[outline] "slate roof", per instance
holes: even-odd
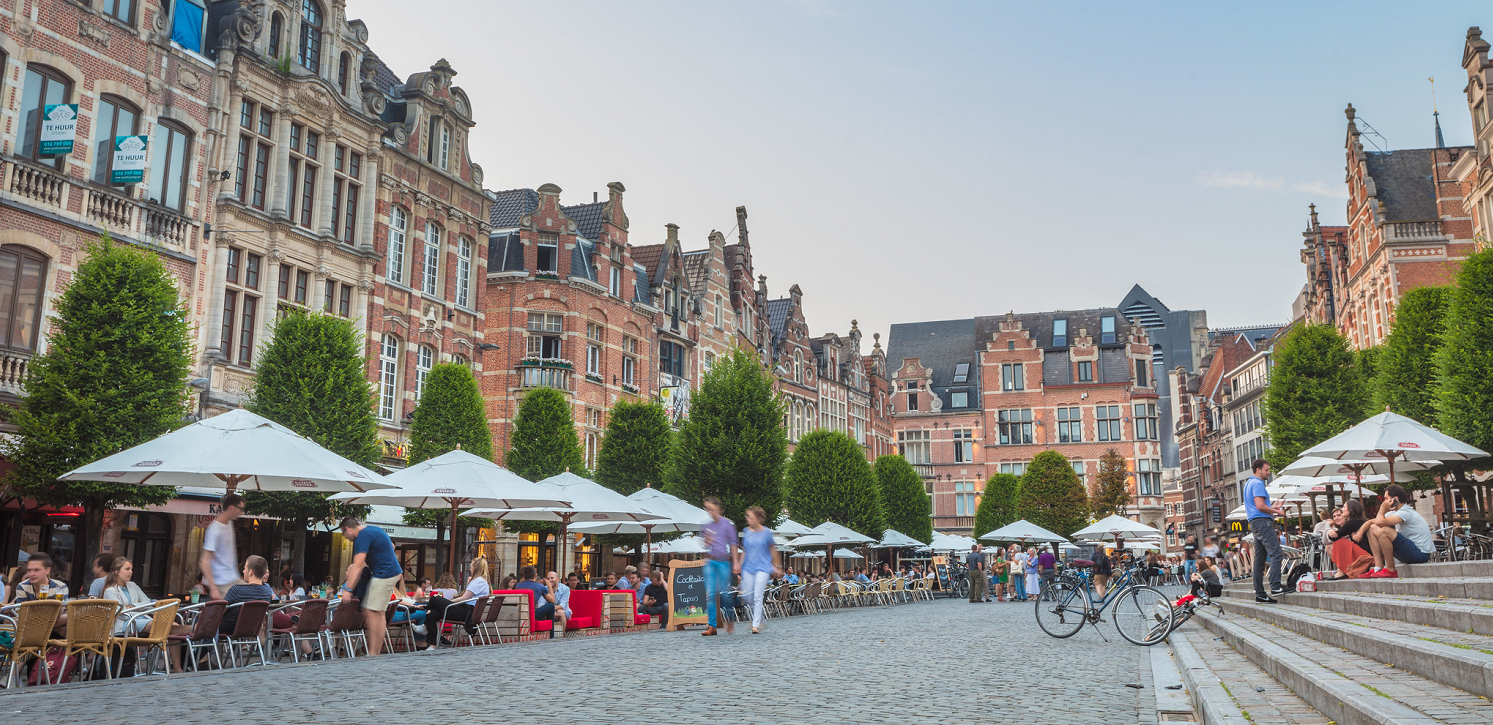
[[[1038,346],[1046,350],[1061,350],[1071,346],[1080,329],[1086,329],[1098,348],[1123,347],[1127,342],[1131,326],[1130,321],[1115,307],[1083,310],[1016,314],[1015,318],[1021,322],[1024,329],[1036,338]],[[979,317],[974,319],[979,344],[989,341],[1000,329],[999,325],[1006,319],[1005,315]],[[1068,345],[1056,346],[1052,344],[1052,322],[1066,318]],[[1111,343],[1101,343],[1101,317],[1110,316],[1115,317],[1115,341]]]
[[[1441,218],[1436,208],[1435,187],[1432,177],[1434,149],[1409,149],[1384,152],[1366,152],[1365,158],[1368,174],[1374,179],[1377,199],[1383,204],[1385,217],[1389,221],[1435,220]]]
[[[664,244],[659,244],[636,246],[632,247],[632,258],[635,264],[643,266],[651,278],[662,256]]]
[[[374,83],[380,91],[386,94],[391,94],[392,90],[403,83],[402,79],[396,74],[380,59],[378,59],[374,75]]]
[[[598,240],[604,222],[603,211],[606,202],[594,202],[571,206],[561,206],[561,211],[570,219],[576,222],[578,235],[593,241]]]
[[[575,246],[572,251],[571,272],[572,276],[579,276],[594,282],[598,281],[598,273],[592,262],[592,254],[595,248],[595,242],[582,239]]]
[[[682,258],[686,281],[691,293],[698,295],[703,295],[707,288],[709,270],[710,254],[709,249],[682,254]]]
[[[490,214],[490,223],[493,229],[504,229],[516,227],[523,216],[537,209],[539,204],[539,195],[534,189],[522,188],[492,193],[494,198]]]
[[[923,366],[932,369],[932,390],[943,400],[943,411],[974,409],[980,408],[978,351],[980,346],[978,332],[980,321],[987,318],[966,319],[895,324],[891,326],[886,353],[888,373],[901,369],[904,358],[919,358]],[[970,391],[968,408],[951,409],[950,388]],[[969,364],[968,379],[965,383],[952,383],[958,364]]]
[[[791,298],[782,298],[767,301],[766,309],[772,338],[777,339],[783,336],[789,316],[792,302]]]

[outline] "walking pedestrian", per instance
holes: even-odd
[[[1284,593],[1281,578],[1282,551],[1273,516],[1284,515],[1283,509],[1272,506],[1265,480],[1270,474],[1270,464],[1263,459],[1256,459],[1252,465],[1252,475],[1244,485],[1243,497],[1250,530],[1254,537],[1253,581],[1257,603],[1278,603],[1273,597]],[[1268,562],[1270,589],[1268,595],[1263,585]]]
[[[705,637],[717,635],[719,599],[722,592],[729,586],[732,570],[740,567],[740,549],[735,525],[722,515],[723,509],[720,499],[708,495],[704,500],[705,507],[713,521],[703,527],[701,532],[708,552],[708,558],[705,568],[707,603],[707,629],[702,633]],[[733,623],[726,617],[725,627],[728,634],[733,632]]]
[[[969,584],[969,603],[984,602],[984,585],[985,581],[984,572],[984,556],[980,552],[980,544],[973,544],[965,562]]]
[[[220,512],[208,526],[203,538],[202,551],[199,561],[199,570],[204,574],[208,592],[212,599],[221,599],[228,588],[240,581],[240,568],[236,558],[235,544],[236,538],[232,523],[244,513],[245,499],[237,493],[227,493],[220,499]]]
[[[398,560],[390,537],[382,528],[367,526],[355,516],[348,516],[341,519],[340,526],[343,537],[353,541],[353,558],[347,569],[339,599],[346,601],[355,597],[360,600],[365,622],[368,656],[376,656],[381,653],[386,629],[386,611],[395,590],[402,580],[403,570]]]
[[[1113,565],[1110,557],[1101,546],[1096,552],[1094,571],[1094,584],[1096,596],[1102,600],[1106,595],[1108,582],[1112,573]]]
[[[1195,535],[1188,535],[1183,547],[1184,552],[1182,566],[1183,564],[1183,581],[1191,581],[1191,575],[1196,571],[1197,560],[1199,555],[1199,549]]]
[[[764,618],[764,594],[768,578],[781,576],[781,565],[780,556],[775,547],[772,530],[765,527],[766,515],[762,507],[752,506],[747,509],[747,529],[742,536],[742,556],[735,569],[741,576],[741,591],[747,594],[751,613],[751,634],[758,634]]]
[[[1055,577],[1056,557],[1049,548],[1042,551],[1037,557],[1041,589],[1044,593],[1052,583]]]

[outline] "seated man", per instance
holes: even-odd
[[[606,576],[604,590],[614,590],[618,588],[618,583],[619,579],[617,573],[608,573]]]
[[[546,584],[536,581],[537,575],[537,570],[533,565],[523,567],[521,571],[522,581],[517,584],[516,588],[522,590],[530,590],[533,594],[533,618],[535,622],[554,619],[554,600]]]
[[[663,582],[663,576],[661,571],[653,571],[651,581],[645,586],[639,607],[639,613],[659,617],[661,623],[659,628],[663,629],[667,624],[668,606],[667,589]]]
[[[1435,549],[1434,540],[1424,519],[1414,508],[1412,500],[1404,488],[1398,484],[1391,484],[1385,488],[1378,516],[1366,522],[1353,537],[1355,541],[1362,541],[1366,535],[1377,565],[1359,578],[1398,578],[1396,562],[1415,564],[1427,562]]]
[[[793,567],[789,566],[786,570],[786,573],[784,577],[784,582],[791,585],[796,585],[800,584],[800,577],[794,571]]]
[[[554,570],[547,573],[546,586],[551,599],[549,604],[556,628],[563,632],[565,628],[566,623],[573,615],[568,605],[570,593],[570,589],[560,581],[558,574]]]
[[[572,590],[582,589],[580,578],[578,572],[570,572],[566,578],[566,585]]]
[[[69,595],[69,586],[60,580],[52,579],[53,561],[50,555],[44,552],[38,552],[30,555],[25,565],[24,580],[15,587],[13,603],[52,599],[65,601]],[[66,620],[67,614],[65,608],[59,614],[53,633],[60,638],[66,636]]]
[[[241,575],[243,582],[229,587],[223,598],[230,606],[224,613],[219,629],[220,634],[231,634],[235,627],[242,607],[233,607],[234,604],[251,601],[274,601],[275,597],[273,590],[265,581],[268,576],[268,563],[262,556],[251,555],[246,560],[242,568]]]

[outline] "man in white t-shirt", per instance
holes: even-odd
[[[228,493],[221,498],[220,514],[208,525],[203,541],[199,567],[212,599],[222,599],[227,590],[240,580],[238,561],[236,555],[236,538],[232,523],[244,513],[244,499],[240,494]]]
[[[1376,565],[1358,578],[1397,578],[1396,562],[1415,564],[1427,562],[1436,548],[1428,524],[1414,508],[1412,499],[1400,484],[1391,484],[1385,488],[1378,516],[1364,524],[1353,535],[1353,540],[1361,542],[1367,535]]]

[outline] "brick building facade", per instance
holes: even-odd
[[[1116,308],[1055,312],[893,325],[888,354],[895,369],[891,376],[893,421],[899,451],[918,468],[933,498],[935,527],[968,533],[985,480],[999,471],[1021,475],[1037,452],[1056,449],[1067,457],[1092,493],[1100,455],[1113,448],[1124,456],[1131,474],[1132,513],[1149,526],[1163,527],[1161,440],[1156,382],[1151,372],[1152,348],[1144,328],[1127,320]]]

